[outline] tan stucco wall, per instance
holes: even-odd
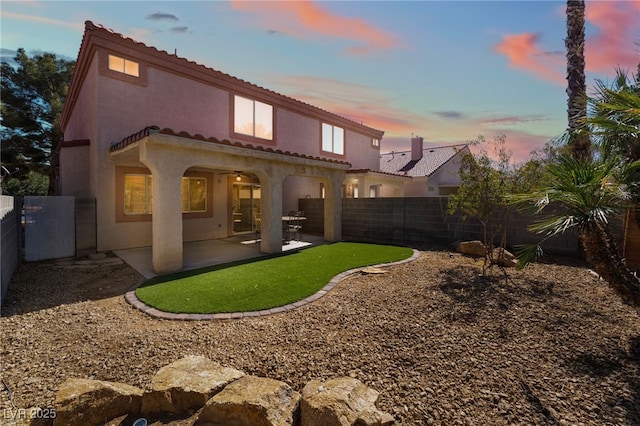
[[[107,145],[112,141],[117,141],[150,125],[156,125],[190,133],[216,137],[220,139],[229,137],[229,94],[224,91],[191,79],[179,78],[171,74],[148,66],[147,71],[147,87],[139,86],[104,76],[100,76],[99,101],[98,107],[100,115],[103,143]]]
[[[88,139],[91,137],[96,127],[97,84],[97,64],[94,60],[90,66],[76,101],[76,107],[64,131],[65,140]]]
[[[426,196],[427,188],[427,184],[429,184],[427,177],[414,177],[411,181],[407,182],[404,186],[404,197],[422,197]]]
[[[302,153],[315,156],[323,156],[327,154],[321,151],[321,121],[288,110],[277,109],[277,130],[278,148],[287,151]],[[345,156],[339,158],[350,163],[354,169],[368,169],[377,170],[379,166],[380,149],[371,145],[371,137],[361,134],[349,129],[345,129]],[[334,124],[328,121],[329,124]]]
[[[84,146],[68,147],[64,147],[60,149],[60,155],[59,159],[60,163],[60,195],[71,196],[82,198],[90,198],[90,189],[88,184],[89,180],[89,145]]]
[[[278,148],[287,151],[303,153],[316,156],[320,155],[320,122],[316,119],[283,109],[277,109],[277,115],[276,132],[277,136]]]
[[[97,178],[93,172],[96,166],[97,132],[98,125],[97,108],[97,100],[98,74],[97,65],[94,60],[90,66],[76,101],[76,108],[67,125],[64,133],[65,141],[88,139],[90,144],[85,154],[79,154],[85,156],[83,162],[87,169],[87,175],[80,181],[68,181],[77,179],[81,175],[75,175],[73,171],[67,170],[79,167],[69,161],[71,159],[68,155],[65,161],[61,160],[60,166],[62,195],[77,195],[74,193],[82,193],[84,197],[96,197],[96,182]],[[67,187],[71,192],[67,194],[66,189]]]
[[[346,130],[346,149],[347,161],[352,164],[352,169],[365,169],[378,170],[380,166],[380,151],[379,147],[375,148],[371,146],[371,137],[365,136],[349,130]]]
[[[400,197],[404,196],[404,190],[395,186],[387,185],[384,184],[381,186],[380,197]]]

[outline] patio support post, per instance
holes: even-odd
[[[182,210],[182,178],[186,167],[175,156],[155,150],[150,145],[145,145],[141,152],[141,160],[150,170],[152,174],[152,263],[154,272],[159,275],[180,271],[183,267],[183,233]]]
[[[153,173],[152,254],[152,260],[154,272],[159,275],[182,270],[183,264],[182,206],[181,191],[182,172],[178,173],[168,173],[164,171],[159,173]]]
[[[260,251],[267,253],[278,253],[282,251],[282,208],[283,204],[282,195],[282,189],[284,178],[281,172],[274,168],[266,173],[260,173],[259,175],[261,186],[261,239]]]
[[[368,198],[369,194],[367,190],[366,180],[365,176],[363,176],[359,178],[358,183],[358,198]]]
[[[342,238],[342,202],[341,189],[345,174],[344,171],[332,172],[325,189],[324,212],[324,239],[327,241],[340,241]]]

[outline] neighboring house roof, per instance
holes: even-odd
[[[384,175],[392,177],[397,177],[406,179],[410,179],[410,177],[404,174],[400,173],[385,172],[385,171],[369,169],[350,169],[345,173],[350,174],[369,174]]]
[[[261,98],[274,105],[286,109],[303,113],[362,133],[378,139],[382,139],[384,132],[295,99],[256,85],[178,56],[146,45],[90,21],[86,21],[84,34],[69,91],[61,119],[61,126],[64,131],[84,80],[96,49],[103,48],[108,50],[113,49],[114,45],[126,51],[131,57],[131,50],[135,51],[142,61],[167,71],[185,75],[231,92]]]
[[[468,150],[468,144],[460,144],[448,146],[423,149],[422,158],[413,161],[411,151],[392,152],[381,155],[380,162],[380,170],[387,173],[402,174],[413,177],[426,176],[430,176],[434,173],[463,150]]]
[[[228,140],[219,140],[214,137],[206,138],[200,134],[192,135],[186,131],[178,132],[168,128],[161,129],[157,126],[149,126],[127,137],[118,142],[112,142],[109,151],[114,152],[120,151],[128,146],[137,142],[151,134],[157,133],[202,141],[205,142],[233,146],[241,148],[249,149],[296,157],[346,165],[350,165],[350,163],[343,161],[321,157],[317,157],[285,151],[259,145],[255,146],[239,142],[232,142]]]

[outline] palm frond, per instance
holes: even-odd
[[[521,270],[529,264],[535,261],[544,255],[543,250],[540,245],[534,244],[529,245],[518,245],[514,247],[515,254],[518,260],[516,266],[516,270]]]
[[[549,237],[561,234],[572,228],[579,226],[583,222],[578,216],[570,215],[555,215],[550,217],[535,221],[527,228],[532,232],[539,234],[543,234]]]

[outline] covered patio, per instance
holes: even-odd
[[[324,158],[307,156],[265,147],[219,140],[185,133],[176,133],[171,130],[149,127],[110,147],[110,158],[117,165],[141,164],[148,168],[153,178],[154,192],[152,202],[152,232],[151,261],[153,273],[159,275],[179,271],[189,267],[185,251],[188,246],[184,243],[181,204],[181,181],[186,172],[193,168],[212,170],[242,170],[256,176],[259,181],[262,195],[260,200],[261,226],[259,250],[255,246],[251,249],[257,253],[277,253],[283,251],[282,217],[283,213],[283,184],[286,176],[304,176],[318,179],[325,187],[324,228],[324,241],[340,241],[342,236],[341,221],[341,186],[349,163]],[[224,257],[228,245],[211,247],[209,252],[212,257]]]

